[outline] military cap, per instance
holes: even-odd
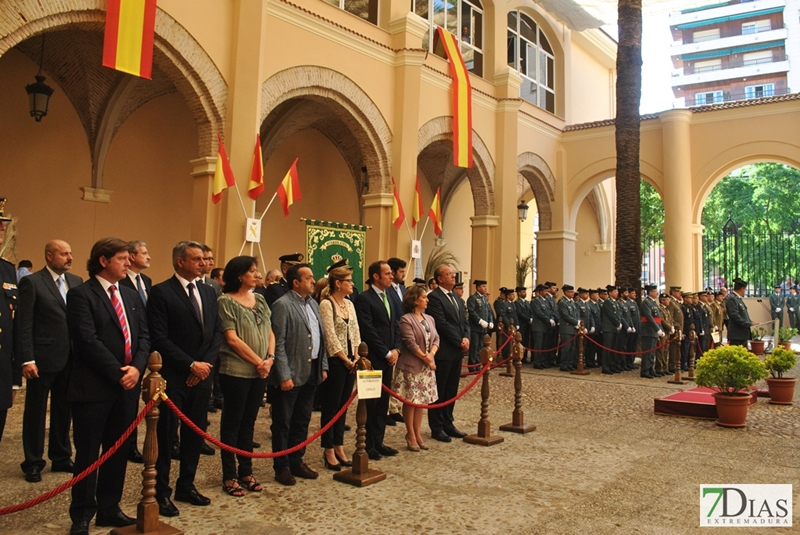
[[[781,287],[780,285],[776,285],[772,288],[775,289],[780,289]]]
[[[708,293],[707,292],[703,290],[696,293],[697,296],[704,296]]]
[[[556,287],[557,285],[557,283],[548,281],[543,284],[547,287]]]
[[[515,293],[515,290],[511,288],[504,288],[503,291],[503,293],[507,295]]]
[[[302,262],[304,258],[304,255],[300,253],[296,253],[292,254],[287,254],[279,257],[279,261],[282,263],[286,263],[292,265],[298,264]]]
[[[535,292],[539,292],[545,289],[545,288],[546,287],[541,284],[537,284],[533,290]]]
[[[605,288],[601,287],[596,290],[598,294],[608,293],[608,287]]]
[[[561,287],[562,291],[567,291],[574,290],[574,286],[566,284],[565,284]]]
[[[478,280],[473,281],[473,283],[477,288],[477,286],[486,285],[487,283],[487,281],[478,279]]]
[[[334,269],[342,267],[347,267],[351,269],[352,269],[348,264],[348,259],[344,258],[336,262],[327,268],[327,272],[329,273]]]
[[[722,295],[722,292],[718,291],[714,291],[716,292],[713,292],[714,297],[718,297],[718,296]]]
[[[612,285],[608,285],[604,288],[607,292],[611,292],[618,289],[616,286]]]
[[[515,288],[515,292],[524,291],[528,289],[524,286],[518,286]]]
[[[500,287],[499,290],[500,293],[505,293],[507,292],[507,288],[505,287]]]
[[[670,288],[670,292],[678,291],[679,293],[681,290],[681,286],[671,286]]]
[[[599,291],[598,289],[590,288],[591,289],[587,290],[590,295],[592,294],[599,293]]]
[[[682,296],[685,297],[690,297],[690,298],[698,296],[697,295],[697,294],[693,292],[688,292],[688,291],[686,292],[682,292]]]
[[[414,278],[413,281],[416,284],[420,284],[425,285],[426,283],[427,282],[423,279],[419,278]]]
[[[644,290],[648,292],[653,290],[657,289],[657,286],[655,285],[649,284],[644,286]]]
[[[582,287],[578,287],[577,292],[580,293],[588,293],[589,291],[589,290]]]
[[[670,298],[669,294],[665,293],[661,293],[659,296],[660,299],[670,299]]]
[[[464,282],[462,281],[460,282],[455,283],[453,287],[456,288],[463,288],[464,286]]]
[[[6,205],[7,199],[1,196],[0,200],[0,221],[2,221],[9,222],[13,220],[11,218],[4,215],[5,203]]]

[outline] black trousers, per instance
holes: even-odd
[[[43,460],[48,397],[50,397],[50,423],[48,457],[52,464],[65,463],[71,459],[72,451],[70,435],[71,410],[66,398],[68,378],[68,372],[64,369],[60,372],[39,372],[39,379],[26,379],[26,391],[22,430],[23,449],[25,458],[20,467],[25,472],[35,467],[41,471],[47,463]]]
[[[352,393],[355,380],[355,374],[349,372],[342,360],[336,356],[331,356],[328,360],[329,369],[327,379],[319,386],[320,398],[322,406],[321,417],[321,426],[325,426],[336,414],[348,400]],[[344,428],[346,419],[343,414],[322,437],[321,446],[328,449],[344,444]]]
[[[103,452],[111,448],[135,418],[138,405],[138,386],[136,390],[137,397],[133,399],[131,391],[123,391],[112,401],[87,403],[73,402],[71,406],[73,417],[73,438],[75,446],[75,459],[74,476],[78,474],[98,460],[101,446]],[[118,510],[124,486],[128,454],[131,443],[130,439],[101,466],[72,488],[72,499],[69,511],[72,522],[90,521],[98,511],[104,514],[113,514]]]
[[[610,350],[615,348],[616,344],[617,332],[607,332],[603,331],[603,346],[607,348],[603,350],[602,357],[602,371],[608,373],[615,371],[617,371],[615,356]]]
[[[366,400],[367,419],[366,426],[366,445],[367,451],[383,444],[384,440],[387,416],[389,404],[389,394],[382,389],[380,398]],[[382,382],[387,388],[391,388],[394,366],[389,366],[382,369]]]
[[[313,359],[312,364],[312,369],[308,380],[304,385],[296,386],[291,390],[283,391],[278,387],[269,385],[269,394],[272,401],[272,423],[271,427],[273,452],[281,451],[295,446],[305,441],[307,438],[317,384],[317,379],[319,359]],[[303,461],[306,448],[302,448],[291,454],[273,458],[273,466],[276,472],[284,468],[299,464]],[[228,403],[226,394],[226,404]]]
[[[438,394],[438,398],[437,403],[449,400],[455,397],[458,393],[461,370],[461,363],[460,352],[457,357],[450,355],[445,355],[445,358],[435,358],[436,369],[435,371]],[[432,433],[454,428],[454,419],[453,414],[454,402],[442,408],[436,409],[430,409],[428,412],[428,421]],[[441,349],[437,355],[441,354]]]
[[[224,443],[246,451],[252,451],[254,427],[265,388],[267,379],[255,378],[241,378],[223,374],[219,374],[220,384],[225,401],[222,411],[220,422],[220,439]],[[236,456],[230,452],[222,449],[221,456],[223,480],[227,480],[246,477],[252,475],[252,458],[244,456]],[[181,442],[185,433],[182,430]],[[198,452],[201,445],[197,444]],[[183,452],[183,443],[180,450]],[[238,471],[236,466],[238,460]]]
[[[156,464],[156,496],[170,498],[172,490],[169,485],[170,479],[171,453],[179,423],[177,415],[170,409],[161,410],[157,428],[158,446],[158,458]],[[204,431],[207,429],[207,406],[210,393],[210,387],[188,387],[184,384],[168,386],[166,393],[176,406],[193,422]],[[186,425],[180,425],[180,459],[179,474],[176,484],[176,491],[188,492],[194,489],[194,481],[199,461],[201,446],[204,440]]]

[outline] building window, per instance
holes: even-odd
[[[761,84],[763,85],[745,86],[745,99],[751,99],[756,98],[769,97],[774,96],[774,84]]]
[[[362,18],[374,24],[377,24],[378,18],[378,0],[324,0],[328,3]]]
[[[772,50],[767,50],[765,51],[761,51],[743,54],[743,66],[748,66],[769,63],[773,62],[773,55]]]
[[[695,62],[693,72],[696,73],[700,73],[714,71],[722,69],[722,61],[720,58],[708,60]]]
[[[545,110],[555,114],[555,58],[553,50],[544,34],[534,21],[527,15],[519,11],[512,11],[508,15],[507,43],[508,41],[507,58],[508,64],[522,75],[523,81],[520,91],[520,97]]]
[[[695,94],[694,101],[695,105],[701,105],[714,104],[723,102],[723,91],[712,91],[708,92],[699,93]]]
[[[763,20],[752,22],[743,23],[741,32],[743,36],[744,35],[754,34],[772,30],[771,22],[768,18],[767,20]]]
[[[429,25],[429,31],[423,38],[423,47],[446,59],[445,51],[438,44],[438,34],[437,27],[441,27],[451,33],[457,38],[466,67],[471,72],[479,76],[483,76],[483,8],[480,0],[411,0],[411,10],[416,14],[427,21]]]
[[[698,43],[713,40],[720,39],[720,28],[715,28],[715,29],[695,31],[692,36],[692,43]]]

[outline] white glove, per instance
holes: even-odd
[[[628,327],[627,329],[627,333],[633,333],[634,331],[635,330],[631,327]]]
[[[621,331],[622,327],[621,323],[617,328],[616,330],[619,331]]]
[[[781,312],[782,308],[777,308],[776,307],[775,312]]]
[[[550,319],[550,326],[553,327],[556,325],[555,321],[552,319]]]
[[[487,328],[489,324],[485,320],[481,319],[479,319],[479,324],[481,328]]]
[[[595,327],[592,327],[590,330],[590,334],[596,333],[595,332]]]
[[[532,325],[533,321],[532,317],[529,321],[529,324]]]
[[[713,327],[713,332],[717,332],[718,331],[718,327],[716,326]]]
[[[632,333],[636,333],[636,329],[632,327],[631,326],[632,331],[631,331]]]
[[[576,325],[574,326],[576,330],[580,330],[580,325]]]
[[[494,326],[493,322],[489,322],[489,329],[493,329],[494,327]]]
[[[706,335],[705,334],[704,330],[703,332],[702,330],[699,335],[702,336]]]
[[[659,339],[660,337],[664,337],[665,335],[665,334],[661,329],[660,331],[659,329],[658,334]]]
[[[793,308],[789,308],[790,313],[791,312],[793,312],[796,310]]]
[[[673,334],[675,333],[675,329],[674,326],[669,328],[671,329],[670,333]]]

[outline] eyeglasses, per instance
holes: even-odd
[[[256,325],[260,326],[261,325],[263,321],[263,317],[260,312],[254,309],[252,311],[254,315],[255,319]]]

